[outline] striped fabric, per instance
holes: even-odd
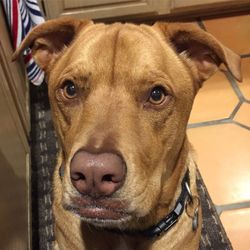
[[[41,13],[38,5],[36,0],[2,0],[3,6],[6,16],[9,27],[11,32],[13,44],[14,49],[16,49],[24,38],[33,27],[45,21]],[[30,49],[27,49],[24,53],[24,60],[26,67],[28,77],[31,82],[35,85],[39,85],[43,82],[44,78],[44,73],[37,65],[31,55]]]

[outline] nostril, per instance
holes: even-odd
[[[111,153],[106,152],[104,153],[91,153],[81,150],[75,154],[71,161],[70,169],[70,173],[71,179],[72,184],[79,193],[86,195],[97,197],[98,196],[109,196],[116,192],[117,190],[121,188],[124,182],[126,174],[126,165],[123,161],[122,157],[118,155]]]
[[[71,179],[73,179],[75,181],[82,180],[86,180],[86,179],[85,175],[79,172],[76,172],[71,174]]]
[[[111,174],[107,174],[102,177],[102,182],[113,182],[113,177],[115,177]]]

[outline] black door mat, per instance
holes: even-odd
[[[32,181],[32,239],[33,249],[44,249],[48,250],[52,249],[52,243],[54,239],[52,208],[52,175],[56,160],[56,156],[58,147],[52,122],[47,92],[47,88],[46,84],[39,87],[31,86],[31,139]],[[197,183],[201,201],[203,217],[202,235],[200,243],[200,250],[208,250],[212,249],[217,250],[229,250],[233,248],[226,234],[202,179],[199,173],[197,173]]]

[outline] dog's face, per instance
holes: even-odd
[[[67,19],[60,19],[48,22],[36,28],[24,43],[23,47],[33,43],[33,54],[35,59],[48,75],[49,96],[55,125],[62,149],[62,166],[64,173],[62,180],[62,203],[65,208],[79,215],[83,220],[96,225],[108,227],[125,227],[146,216],[156,207],[161,197],[164,186],[172,181],[171,176],[184,141],[186,127],[194,98],[202,82],[215,72],[219,64],[223,62],[236,78],[240,80],[239,58],[209,35],[197,27],[189,25],[159,23],[153,26],[125,24],[105,25]]]
[[[79,214],[90,222],[109,224],[115,226],[134,217],[144,217],[155,206],[159,198],[163,184],[169,177],[184,138],[187,120],[191,109],[196,87],[188,71],[182,69],[185,67],[173,50],[153,28],[116,24],[109,27],[101,24],[96,26],[92,25],[81,33],[70,47],[62,55],[51,71],[49,78],[49,93],[53,112],[56,116],[55,123],[60,134],[61,142],[65,156],[65,175],[63,179],[63,204],[69,208],[80,206]],[[116,191],[110,195],[95,189],[96,194],[85,195],[92,192],[80,186],[82,181],[88,182],[88,174],[83,162],[98,161],[99,157],[78,153],[84,151],[94,154],[111,153],[119,156],[121,161],[114,156],[105,164],[115,164],[114,168],[121,168],[121,183]],[[92,198],[99,195],[105,198],[105,203],[99,202]],[[73,174],[84,172],[85,180],[76,180],[81,177]],[[72,96],[68,93],[71,88],[76,88]],[[111,168],[106,174],[114,175]],[[102,165],[104,160],[100,160],[97,164]],[[103,203],[107,210],[102,209]],[[88,208],[93,206],[93,212]],[[100,173],[96,170],[93,175]],[[97,212],[96,206],[100,208]]]

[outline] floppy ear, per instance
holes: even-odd
[[[12,57],[13,61],[17,59],[24,50],[29,46],[32,50],[32,55],[34,59],[41,69],[47,71],[50,65],[53,61],[60,53],[64,48],[70,44],[80,30],[85,26],[92,23],[92,21],[86,20],[79,20],[66,17],[57,19],[51,20],[37,26],[31,30],[14,53]]]
[[[239,81],[243,81],[242,80],[240,65],[240,57],[232,51],[226,47],[221,44],[217,39],[194,24],[186,23],[166,23],[158,22],[153,26],[159,29],[164,35],[169,43],[173,46],[175,50],[179,55],[184,60],[191,70],[196,80],[200,83],[210,77],[218,68],[221,63],[223,63],[233,76],[233,77]]]

